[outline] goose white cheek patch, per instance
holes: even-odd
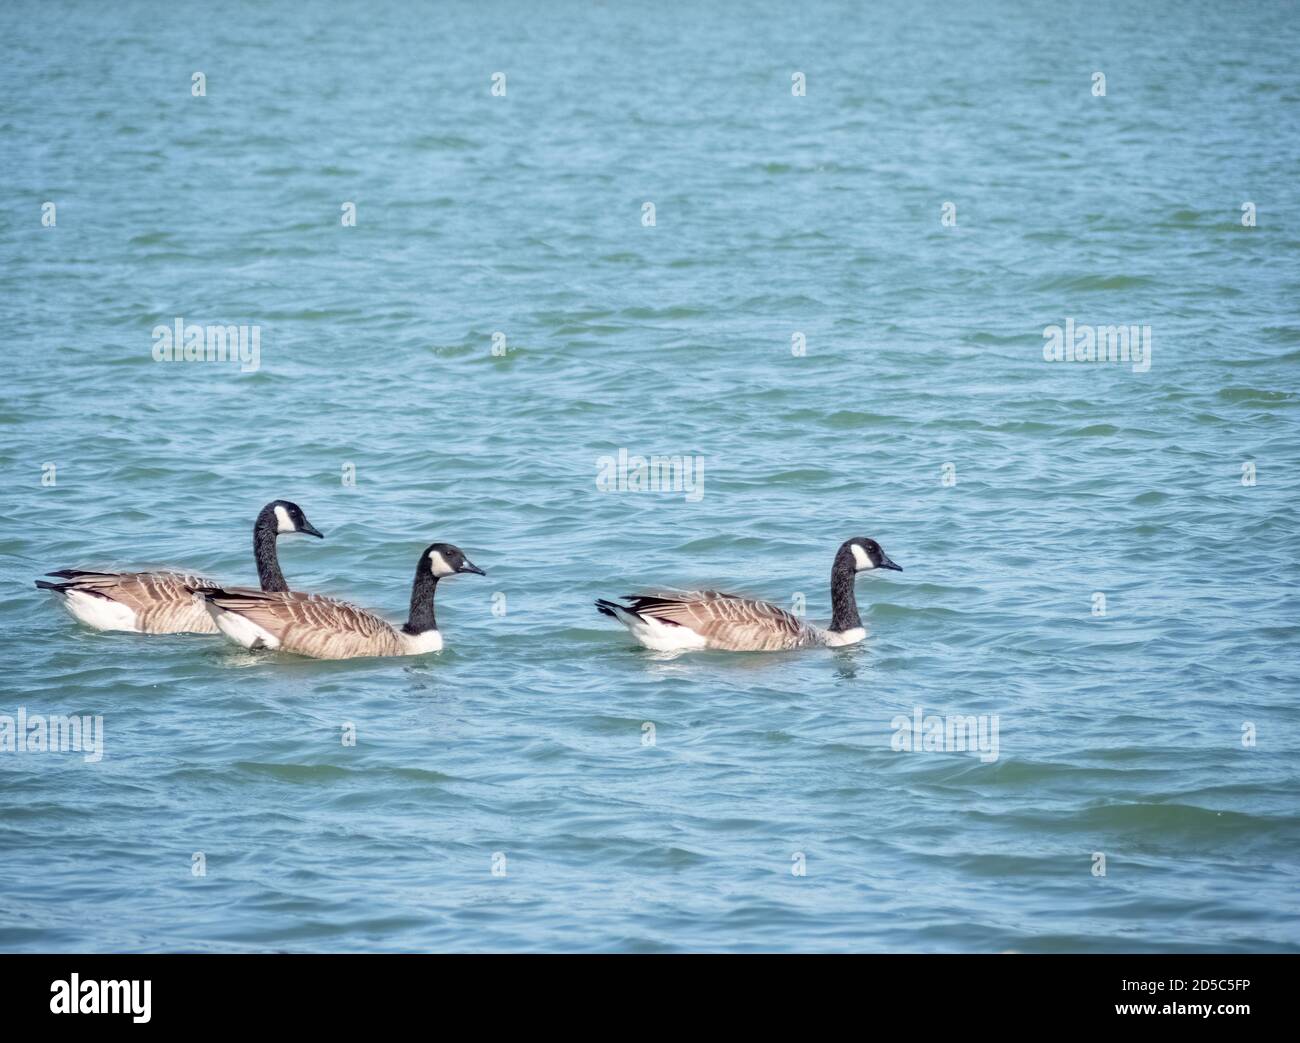
[[[454,571],[447,563],[439,551],[434,551],[429,554],[432,572],[436,576],[444,576],[452,574]]]
[[[284,507],[277,505],[275,509],[278,525],[278,532],[282,533],[297,531],[295,526]]]
[[[852,550],[858,571],[870,570],[876,568],[868,555],[861,546],[856,543],[852,545]]]

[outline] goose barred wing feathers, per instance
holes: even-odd
[[[769,602],[708,590],[660,595],[642,595],[624,599],[629,610],[637,615],[688,628],[706,639],[708,648],[737,651],[768,651],[801,648],[821,643],[819,632],[784,610]]]
[[[166,571],[131,573],[112,573],[65,569],[47,574],[64,580],[59,583],[37,582],[37,586],[66,594],[73,591],[119,603],[135,614],[135,625],[139,632],[153,634],[180,633],[216,633],[216,628],[201,602],[195,600],[191,591],[213,588],[210,580],[194,574]]]
[[[283,650],[323,658],[349,658],[359,656],[382,656],[403,654],[399,632],[386,620],[354,605],[328,596],[298,592],[265,592],[251,588],[217,588],[202,592],[207,601],[218,609],[239,615],[275,637]]]

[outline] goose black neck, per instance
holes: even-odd
[[[862,626],[856,602],[855,585],[856,569],[852,553],[846,548],[837,555],[832,569],[831,582],[831,591],[833,614],[830,629],[837,632],[852,630]]]
[[[435,615],[435,598],[437,579],[428,568],[427,560],[422,560],[417,570],[412,590],[408,620],[401,629],[407,634],[416,635],[437,629]]]
[[[273,510],[269,507],[263,509],[255,523],[253,536],[255,559],[261,587],[264,592],[285,592],[289,589],[279,566],[277,551],[277,542],[278,522]]]

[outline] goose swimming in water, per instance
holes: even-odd
[[[37,587],[55,592],[75,619],[95,629],[153,634],[194,633],[217,633],[217,629],[201,601],[196,600],[192,591],[216,588],[209,580],[195,574],[167,571],[116,573],[68,569],[46,573],[65,582],[34,581]],[[276,542],[279,535],[298,531],[322,539],[324,535],[308,522],[300,506],[284,499],[267,504],[258,515],[253,530],[255,562],[263,591],[288,591],[288,587],[279,566]]]
[[[249,589],[198,589],[217,628],[235,643],[251,649],[275,649],[321,659],[417,655],[443,649],[443,638],[435,623],[434,600],[438,581],[446,577],[464,573],[485,575],[484,571],[471,563],[460,549],[447,543],[431,544],[420,557],[413,582],[408,621],[398,628],[379,616],[343,601],[326,596],[296,592],[261,592]]]
[[[856,537],[843,543],[836,554],[831,574],[833,617],[828,629],[814,627],[771,603],[712,591],[701,591],[624,598],[626,605],[602,599],[595,603],[600,612],[623,623],[637,640],[647,648],[662,651],[705,649],[736,651],[777,651],[823,646],[844,646],[863,641],[866,635],[857,608],[854,584],[856,573],[878,569],[903,570],[888,557],[875,540]]]

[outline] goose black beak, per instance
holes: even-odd
[[[461,566],[456,570],[460,573],[471,573],[486,576],[486,572],[467,560],[465,560]]]
[[[304,522],[303,526],[298,529],[297,531],[322,539],[324,538],[324,534],[318,530],[308,522]]]
[[[881,563],[880,568],[898,571],[903,571],[902,567],[887,557],[885,557]]]

